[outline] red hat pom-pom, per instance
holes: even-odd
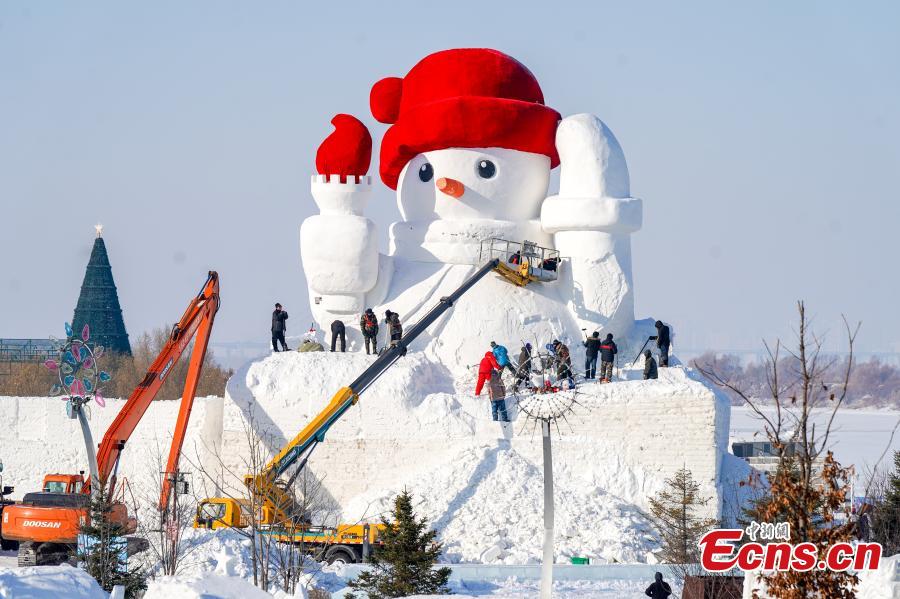
[[[402,93],[403,79],[396,77],[388,77],[377,82],[373,87],[370,94],[370,105],[372,113],[375,119],[382,123],[389,124],[395,123],[399,117],[400,103]]]
[[[341,182],[345,182],[348,176],[362,177],[367,174],[371,160],[372,140],[369,132],[365,125],[354,116],[346,114],[338,114],[330,121],[336,128],[319,146],[316,156],[316,168],[319,174],[326,175],[340,175]]]

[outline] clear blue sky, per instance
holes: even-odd
[[[536,73],[549,104],[564,114],[593,111],[611,127],[627,152],[634,195],[645,199],[645,228],[633,237],[638,316],[657,316],[675,323],[683,347],[758,348],[760,337],[789,334],[795,299],[806,298],[820,327],[836,338],[840,312],[865,322],[859,345],[865,350],[900,351],[897,266],[900,214],[900,4],[889,2],[634,3],[350,2],[91,2],[43,3],[0,1],[0,197],[3,249],[0,259],[0,336],[47,336],[71,317],[97,221],[102,221],[130,335],[176,319],[211,267],[221,273],[223,301],[215,341],[267,341],[271,304],[278,299],[290,309],[295,332],[304,327],[307,297],[299,256],[299,225],[313,210],[308,184],[316,148],[335,112],[352,112],[369,125],[377,141],[384,129],[367,112],[369,86],[383,76],[401,75],[431,50],[484,45],[509,52]],[[392,194],[382,185],[369,209],[382,229],[398,216]]]

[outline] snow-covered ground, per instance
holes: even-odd
[[[865,478],[884,453],[880,466],[890,468],[893,463],[893,451],[900,451],[900,411],[883,409],[842,409],[836,414],[828,446],[834,451],[836,459],[845,465],[855,465],[858,480],[865,482]],[[763,431],[763,421],[748,406],[736,406],[731,408],[731,418],[729,452],[734,441],[766,441]],[[816,426],[816,431],[823,431],[831,412],[827,410],[815,410],[812,419]],[[767,409],[767,414],[772,412]]]

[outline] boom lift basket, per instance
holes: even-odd
[[[500,260],[494,270],[503,277],[517,286],[524,286],[531,282],[552,282],[558,279],[558,270],[561,260],[558,250],[542,247],[533,242],[526,240],[522,242],[513,241],[497,238],[492,238],[481,242],[479,261],[494,259]]]

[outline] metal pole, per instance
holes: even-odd
[[[544,538],[540,596],[541,599],[551,599],[553,579],[554,550],[554,502],[552,468],[552,459],[550,429],[550,419],[542,419],[544,482]]]
[[[86,417],[84,413],[83,404],[73,404],[73,409],[77,416],[82,432],[85,444],[89,467],[90,478],[92,497],[96,497],[100,486],[98,465],[96,455],[96,447],[94,444],[91,432]]]

